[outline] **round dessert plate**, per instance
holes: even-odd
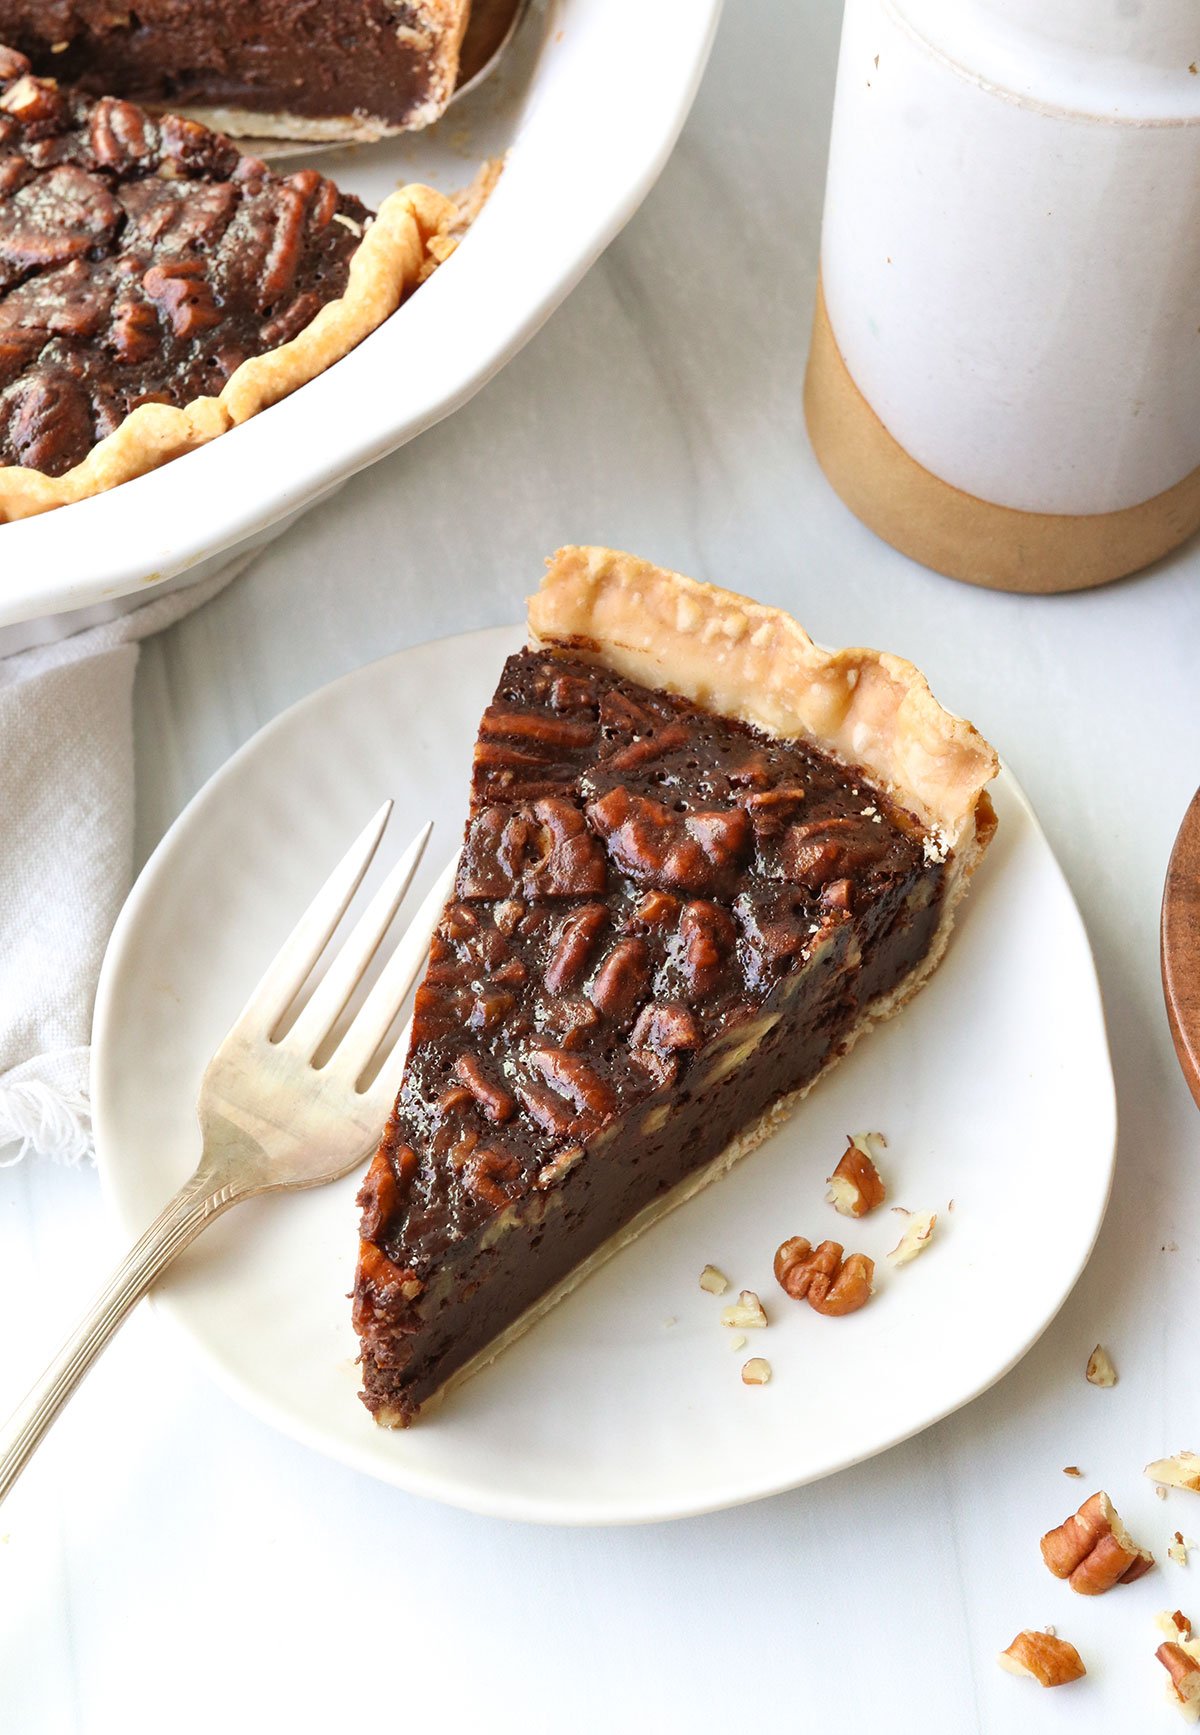
[[[1088,1259],[1108,1198],[1116,1140],[1113,1084],[1098,988],[1087,938],[1070,892],[1023,794],[1006,772],[995,787],[1000,824],[942,968],[902,1014],[866,1038],[759,1151],[612,1259],[513,1347],[407,1432],[379,1430],[360,1403],[348,1300],[357,1249],[356,1177],[317,1191],[250,1201],[216,1222],[159,1286],[154,1303],[224,1386],[260,1416],[315,1449],[410,1491],[490,1514],[569,1524],[660,1520],[740,1503],[819,1478],[906,1439],[982,1392],[1018,1362],[1056,1314]],[[398,807],[382,852],[392,860],[424,818],[438,825],[414,895],[426,888],[461,838],[475,729],[518,633],[501,628],[413,648],[347,676],[293,707],[249,742],[192,801],[144,869],[115,929],[98,990],[93,1067],[95,1127],[102,1180],[123,1232],[132,1240],[196,1162],[195,1102],[204,1067],[266,964],[347,843],[387,795]],[[834,1322],[786,1298],[771,1277],[775,1246],[791,1234],[837,1238],[877,1259],[877,1293],[866,1310]],[[823,1194],[849,1130],[883,1130],[890,1204],[939,1212],[933,1244],[914,1264],[895,1270],[885,1259],[905,1221],[885,1209],[856,1224],[835,1216]],[[739,1349],[719,1318],[725,1302],[697,1285],[706,1262],[763,1298],[771,1324]],[[739,1369],[754,1354],[770,1360],[771,1384],[746,1387]]]

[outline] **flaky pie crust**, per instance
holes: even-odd
[[[57,478],[20,466],[0,466],[0,524],[24,518],[106,491],[206,443],[283,398],[342,358],[388,317],[452,249],[448,236],[459,215],[454,203],[429,187],[412,183],[385,198],[352,257],[344,295],[326,304],[295,339],[240,364],[217,397],[201,397],[181,407],[158,404],[139,405],[76,466]]]
[[[970,723],[946,711],[935,699],[919,669],[899,657],[869,649],[824,650],[785,612],[604,547],[564,547],[549,559],[541,589],[528,601],[531,644],[564,646],[648,687],[677,692],[709,710],[746,721],[772,736],[806,738],[848,765],[859,765],[931,829],[942,848],[959,850],[973,837],[985,787],[999,769],[996,753]]]

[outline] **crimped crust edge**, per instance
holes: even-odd
[[[859,765],[932,828],[943,847],[957,849],[970,839],[983,790],[999,769],[996,753],[971,724],[942,708],[916,666],[888,653],[858,647],[829,651],[817,646],[791,615],[607,547],[568,546],[551,556],[541,588],[529,601],[530,643],[565,646],[644,685],[675,691],[718,713],[738,717],[772,735],[807,738],[847,764]]]
[[[345,294],[325,305],[295,339],[240,364],[217,397],[201,397],[183,406],[144,404],[134,410],[78,464],[58,478],[23,466],[0,466],[0,523],[18,520],[106,491],[206,443],[296,390],[347,354],[390,315],[431,272],[446,251],[442,243],[458,216],[453,203],[429,187],[413,183],[386,197],[352,257]]]

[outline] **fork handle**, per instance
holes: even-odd
[[[42,1438],[125,1317],[177,1255],[190,1244],[204,1227],[245,1194],[230,1186],[213,1187],[211,1178],[197,1172],[166,1205],[128,1254],[82,1322],[0,1433],[0,1503],[4,1500]]]

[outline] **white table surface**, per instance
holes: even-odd
[[[1170,1530],[1200,1535],[1200,1496],[1157,1501],[1140,1471],[1147,1459],[1200,1442],[1197,1336],[1200,1121],[1176,1069],[1161,1003],[1157,913],[1169,844],[1200,774],[1198,551],[1092,595],[1031,601],[964,588],[912,566],[857,525],[824,483],[807,446],[800,403],[837,32],[836,7],[739,0],[728,8],[706,83],[674,159],[641,213],[538,339],[463,412],[351,484],[268,553],[229,592],[143,650],[136,693],[140,857],[230,751],[296,698],[372,657],[435,635],[514,619],[546,553],[565,540],[607,541],[792,608],[824,641],[880,643],[915,658],[949,706],[968,712],[1004,752],[1036,804],[1090,924],[1110,1019],[1123,1129],[1115,1196],[1093,1262],[1060,1316],[1015,1373],[965,1411],[877,1460],[798,1493],[698,1521],[625,1531],[559,1532],[488,1521],[428,1505],[315,1457],[246,1416],[192,1367],[187,1351],[145,1310],[127,1326],[0,1514],[0,1730],[6,1735],[341,1729],[364,1717],[376,1728],[548,1732],[884,1728],[903,1731],[1170,1731],[1151,1616],[1179,1605],[1200,1619],[1200,1553],[1186,1569],[1163,1559]],[[0,1404],[24,1389],[73,1322],[117,1252],[95,1175],[27,1164],[0,1176]],[[1037,1554],[1038,1536],[1101,1485],[1164,1564],[1142,1582],[1090,1603],[1049,1578]],[[1090,1679],[1056,1694],[1001,1674],[993,1658],[1020,1628],[1052,1623],[1080,1646]],[[1111,1392],[1086,1385],[1083,1364],[1098,1338],[1111,1348],[1122,1377]],[[1005,1078],[979,1055],[979,1116],[1002,1109]],[[1055,992],[1029,957],[1030,993]]]

